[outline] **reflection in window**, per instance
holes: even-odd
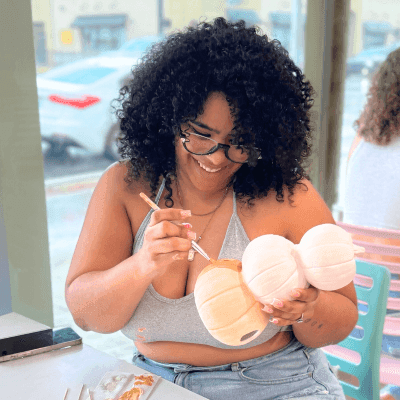
[[[367,49],[386,45],[388,35],[393,29],[392,25],[388,22],[382,21],[366,21],[363,25],[363,45],[364,49]]]
[[[126,25],[127,15],[97,15],[95,16],[80,16],[76,18],[72,25],[80,30],[82,41],[82,49],[83,53],[96,53],[109,50],[116,50],[126,41]]]

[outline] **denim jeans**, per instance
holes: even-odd
[[[249,360],[216,366],[204,367],[174,363],[170,364],[157,362],[146,357],[137,351],[133,358],[133,363],[137,366],[211,400],[239,399],[244,400],[265,400],[273,399],[277,400],[290,399],[315,400],[346,400],[340,384],[326,358],[323,350],[305,347],[294,336],[290,343],[283,348],[270,354]]]

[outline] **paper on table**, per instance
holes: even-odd
[[[148,399],[153,389],[160,378],[158,375],[148,374],[135,375],[130,373],[120,372],[108,371],[103,377],[92,393],[92,399],[88,398],[85,400],[118,400],[125,392],[124,400],[144,400]]]

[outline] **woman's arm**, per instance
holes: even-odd
[[[66,281],[65,292],[66,302],[77,325],[83,329],[106,333],[118,331],[126,324],[153,278],[147,273],[139,259],[139,253],[132,256],[133,235],[130,221],[122,200],[122,185],[124,174],[126,170],[124,166],[115,164],[106,171],[98,182],[91,199],[80,236],[74,253]]]
[[[357,299],[353,281],[346,286],[336,291],[327,291],[319,290],[311,286],[307,289],[297,289],[300,295],[296,301],[282,301],[282,306],[272,304],[273,313],[272,315],[280,326],[292,324],[294,334],[300,342],[309,347],[321,347],[341,341],[349,335],[358,320]],[[324,201],[309,181],[303,180],[309,190],[299,189],[294,193],[295,207],[288,207],[288,215],[290,226],[288,234],[288,239],[297,244],[308,230],[315,226],[326,223],[335,224],[332,214]],[[300,317],[304,311],[304,323],[292,322]]]
[[[300,342],[309,347],[321,347],[338,343],[346,338],[351,333],[357,322],[358,318],[357,301],[353,282],[341,289],[334,291],[329,291],[317,290],[317,296],[313,311],[313,315],[310,318],[305,315],[303,323],[292,323],[293,331],[296,337]],[[309,290],[300,290],[300,296],[298,301],[302,301],[306,302],[313,297]]]
[[[68,306],[78,326],[85,330],[91,330],[104,333],[110,333],[120,330],[128,322],[147,288],[154,278],[163,274],[169,269],[186,263],[188,251],[191,247],[188,229],[181,224],[175,225],[171,221],[184,221],[189,215],[182,210],[170,208],[156,211],[151,215],[150,222],[145,232],[143,246],[136,254],[132,255],[134,225],[138,226],[149,210],[148,205],[139,197],[139,187],[128,190],[124,181],[126,166],[117,164],[109,168],[101,178],[92,196],[81,233],[75,250],[66,282],[65,295]],[[130,219],[125,203],[130,205]]]

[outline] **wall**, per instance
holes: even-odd
[[[3,233],[0,240],[2,248],[6,247],[9,270],[9,278],[4,264],[5,251],[1,254],[0,281],[6,285],[10,282],[8,294],[6,288],[5,305],[9,304],[11,295],[11,310],[49,326],[53,325],[50,270],[43,165],[40,136],[34,48],[31,5],[29,0],[9,1],[6,7],[2,7],[0,18],[1,35],[0,42],[0,84],[1,90],[0,105],[0,202],[4,223],[0,222],[0,229]],[[7,240],[4,242],[4,227]]]

